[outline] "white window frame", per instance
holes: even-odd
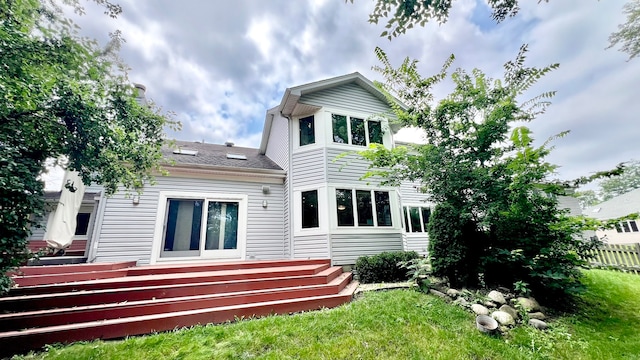
[[[327,124],[327,135],[326,142],[332,146],[347,147],[354,149],[362,149],[367,148],[370,144],[368,122],[376,122],[380,123],[382,134],[382,145],[388,148],[391,148],[391,135],[389,134],[390,130],[388,123],[385,118],[372,118],[372,114],[367,114],[344,110],[327,108],[325,111],[325,121]],[[333,128],[332,115],[337,115],[346,116],[347,120],[347,133],[348,139],[347,143],[334,142],[333,133]],[[364,120],[365,136],[366,145],[352,145],[351,122],[351,118],[356,118]]]
[[[325,122],[322,115],[322,112],[318,112],[302,116],[293,117],[292,126],[290,127],[292,132],[291,136],[293,147],[293,151],[300,152],[316,149],[324,146],[325,140]],[[315,143],[306,145],[300,145],[300,120],[310,116],[313,116],[314,118]]]
[[[403,232],[408,235],[419,236],[423,236],[428,234],[428,230],[424,229],[424,221],[423,217],[422,208],[429,208],[432,213],[434,207],[430,205],[420,204],[402,204],[402,217],[404,222],[405,216],[408,221],[408,223],[403,226]],[[410,212],[410,208],[419,208],[419,217],[421,226],[420,226],[423,231],[413,232],[413,228],[411,222]],[[407,227],[409,228],[409,232],[406,231]]]
[[[362,232],[364,230],[379,233],[383,232],[396,233],[401,230],[402,221],[397,217],[399,213],[395,207],[399,204],[398,199],[398,195],[394,188],[382,187],[371,187],[355,186],[352,184],[347,184],[343,185],[332,185],[329,192],[331,221],[331,225],[332,233],[350,233],[354,231]],[[352,201],[354,221],[354,226],[338,226],[336,189],[346,189],[352,191]],[[374,226],[361,226],[358,224],[357,201],[355,194],[356,190],[369,191],[372,197],[372,207]],[[378,226],[377,219],[377,215],[375,205],[375,191],[388,192],[392,226]]]
[[[327,233],[328,224],[327,213],[327,188],[323,186],[307,186],[305,187],[296,188],[293,192],[293,206],[294,236],[322,235]],[[315,228],[302,228],[302,192],[311,191],[314,190],[318,191],[318,222],[319,226]]]
[[[160,191],[158,199],[158,203],[152,249],[151,264],[158,262],[179,262],[193,260],[230,260],[228,259],[243,260],[246,258],[246,239],[248,211],[248,195],[244,194],[211,193],[176,191]],[[237,248],[239,251],[239,255],[226,255],[222,252],[208,251],[199,249],[201,256],[169,257],[161,258],[162,247],[168,199],[200,200],[205,200],[205,203],[212,201],[217,201],[238,202],[238,219]],[[205,227],[201,224],[201,231]]]

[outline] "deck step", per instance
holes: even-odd
[[[357,286],[356,282],[352,282],[337,294],[252,303],[201,309],[171,312],[156,314],[87,322],[30,329],[0,333],[0,356],[4,356],[43,346],[52,343],[65,343],[93,339],[111,339],[162,331],[166,331],[198,324],[221,323],[239,318],[248,318],[256,316],[264,316],[272,314],[283,314],[335,307],[350,301]]]
[[[0,298],[0,358],[14,354],[41,348],[45,344],[97,339],[110,339],[161,331],[200,324],[225,322],[239,318],[296,312],[336,306],[350,301],[357,285],[352,279],[351,273],[344,273],[342,267],[332,267],[330,260],[284,260],[208,263],[162,264],[136,267],[130,262],[107,264],[90,264],[24,268],[21,276],[14,277],[19,286],[12,289],[6,297]]]
[[[110,319],[157,314],[167,312],[183,311],[281,300],[337,294],[351,281],[351,273],[344,273],[327,284],[235,292],[229,293],[211,294],[122,302],[31,311],[9,314],[0,314],[0,332],[31,328],[43,327]]]

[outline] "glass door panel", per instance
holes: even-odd
[[[235,202],[210,201],[208,204],[208,210],[203,255],[210,256],[223,255],[221,256],[239,254],[238,247],[238,216],[239,204]]]
[[[172,257],[199,256],[199,249],[203,206],[204,200],[168,199],[162,249],[160,257]]]

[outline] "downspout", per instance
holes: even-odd
[[[103,223],[105,207],[107,198],[106,199],[104,188],[100,193],[99,202],[97,211],[95,215],[97,220],[91,234],[91,247],[88,256],[87,262],[90,263],[94,262],[97,257],[97,253],[98,245],[100,238],[101,231]]]

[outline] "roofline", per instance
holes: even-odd
[[[259,149],[259,153],[262,155],[266,155],[266,151],[274,118],[276,113],[278,110],[278,106],[268,109],[265,116],[265,123],[263,128],[261,141]]]
[[[301,96],[326,89],[345,84],[355,83],[361,86],[370,93],[382,101],[387,102],[389,101],[383,92],[377,88],[375,84],[358,72],[353,73],[331,78],[310,83],[301,85],[286,89],[280,104],[278,105],[277,109],[285,116],[291,115],[294,106]],[[408,107],[398,100],[394,98],[397,104],[406,109]]]
[[[195,177],[211,178],[212,177],[219,179],[236,181],[241,180],[245,182],[279,184],[283,184],[286,177],[286,171],[282,170],[265,169],[243,168],[220,166],[216,166],[196,164],[182,164],[178,165],[163,165],[163,168],[168,171],[170,176]]]

